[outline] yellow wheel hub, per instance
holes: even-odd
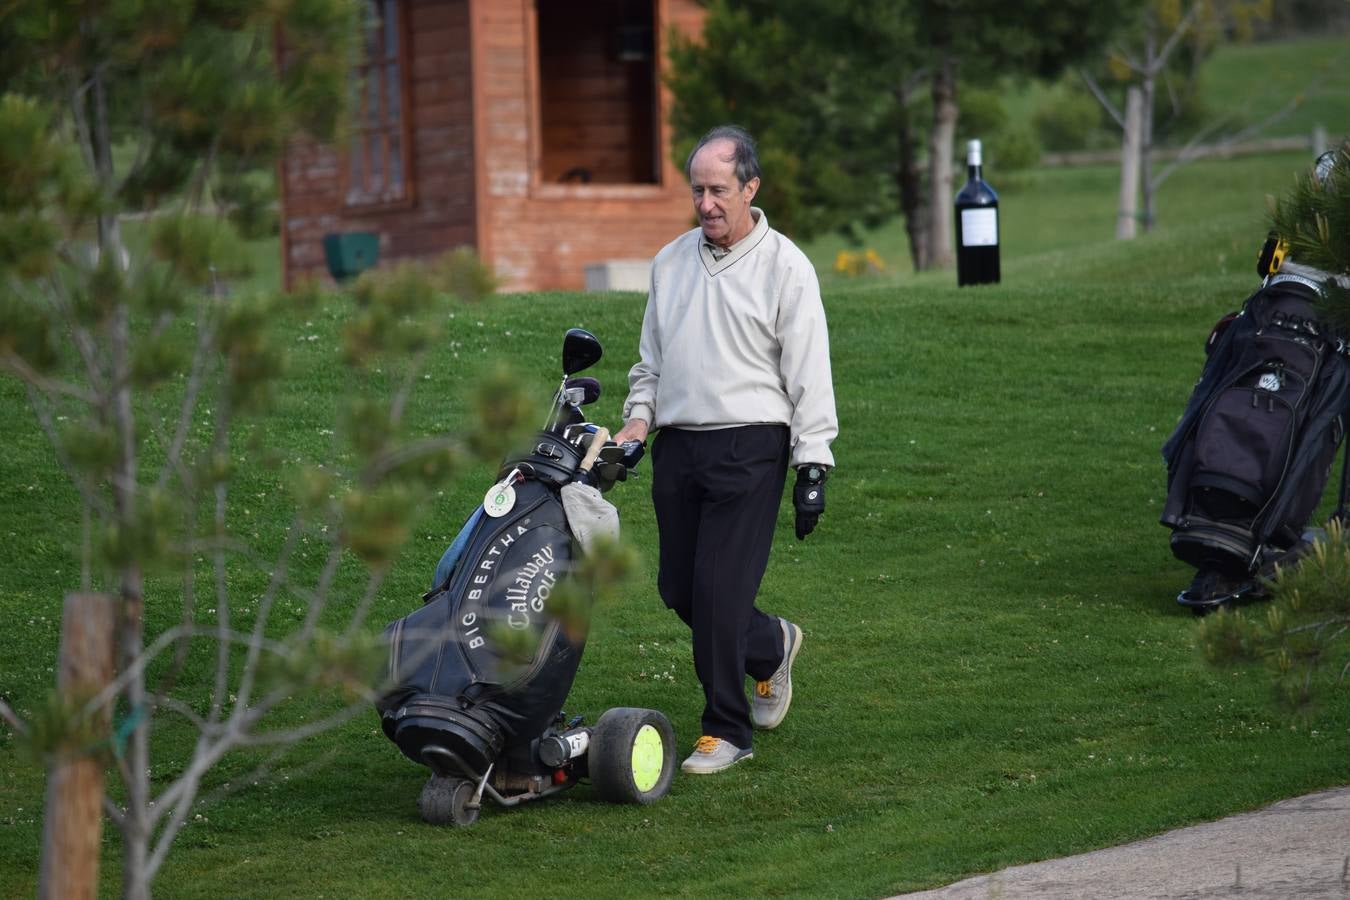
[[[631,766],[634,783],[638,790],[645,793],[653,789],[661,778],[664,761],[664,749],[661,736],[657,729],[648,723],[642,726],[635,737],[632,745]]]

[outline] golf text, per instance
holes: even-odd
[[[478,603],[494,581],[506,583],[505,598],[510,607],[506,619],[508,626],[519,631],[529,627],[531,613],[541,614],[557,580],[554,570],[555,558],[553,546],[546,544],[541,547],[512,573],[502,576],[492,575],[506,550],[529,531],[523,524],[499,538],[479,564],[466,599],[470,603]],[[485,643],[478,622],[478,613],[467,611],[461,616],[462,638],[468,648],[477,649]]]

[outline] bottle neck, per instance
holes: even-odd
[[[968,164],[968,181],[978,181],[982,180],[982,165],[978,164]]]

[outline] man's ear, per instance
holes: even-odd
[[[755,177],[746,182],[744,190],[748,192],[746,198],[748,202],[754,198],[760,185],[760,177]]]

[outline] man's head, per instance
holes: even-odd
[[[727,247],[749,234],[754,225],[750,212],[750,205],[760,184],[760,170],[753,140],[744,130],[734,126],[719,126],[706,133],[688,157],[686,166],[696,213],[705,238],[718,246]]]

